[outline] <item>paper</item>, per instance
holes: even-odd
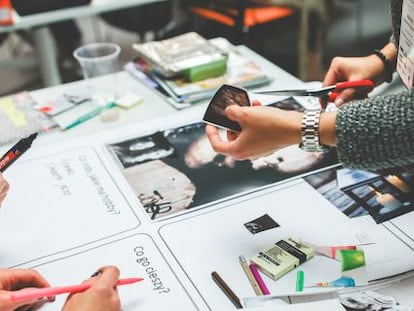
[[[162,204],[163,193],[153,193],[148,197],[140,199],[124,174],[119,158],[113,156],[106,146],[131,139],[149,137],[168,122],[171,128],[192,131],[192,125],[197,116],[188,112],[177,116],[136,124],[130,127],[60,144],[35,148],[4,174],[12,186],[0,210],[0,265],[4,267],[21,267],[38,269],[54,286],[79,283],[88,277],[102,265],[113,264],[120,266],[121,277],[143,276],[146,280],[138,284],[119,288],[124,310],[163,310],[167,308],[185,310],[232,310],[233,305],[211,279],[211,271],[217,271],[241,299],[256,296],[238,261],[240,254],[248,258],[264,248],[288,236],[318,245],[359,245],[363,239],[374,243],[362,246],[367,270],[367,280],[372,281],[404,273],[413,269],[414,253],[410,241],[413,213],[402,214],[378,224],[369,213],[355,217],[346,216],[330,198],[338,193],[329,187],[322,191],[326,175],[336,184],[335,170],[341,167],[337,165],[318,170],[308,176],[298,175],[293,179],[283,179],[246,192],[243,187],[236,187],[234,194],[229,196],[227,192],[214,202],[152,221],[150,215],[168,208],[168,204]],[[262,275],[270,293],[288,297],[293,301],[308,300],[332,293],[332,288],[305,288],[298,296],[295,291],[296,273],[295,269],[276,281]],[[335,280],[341,273],[341,262],[323,255],[317,255],[300,266],[305,274],[305,283],[314,283],[324,280]],[[155,140],[139,139],[134,149],[151,148],[156,140],[163,147],[162,154],[167,158],[181,153],[181,148],[187,141],[173,131],[175,136],[174,145],[157,136]],[[281,226],[252,235],[243,225],[266,214]],[[203,171],[199,178],[214,178],[207,183],[215,191],[226,188],[231,183],[220,185],[215,174]],[[157,164],[165,159],[148,159],[159,151],[156,147],[153,152],[140,154],[142,163]],[[198,195],[184,177],[179,183],[186,185],[187,202]],[[61,296],[56,303],[46,306],[51,310],[59,309],[65,297]],[[396,173],[403,181],[413,175],[409,170],[405,173]],[[144,207],[145,203],[151,207],[149,213]],[[300,161],[295,158],[295,169]],[[273,169],[269,174],[278,175]],[[406,188],[399,184],[401,192]]]
[[[214,152],[205,134],[205,123],[192,123],[185,126],[163,130],[152,134],[112,143],[107,146],[119,163],[122,172],[152,220],[161,219],[179,213],[187,212],[192,209],[203,207],[232,196],[253,191],[258,189],[304,173],[314,168],[336,163],[336,157],[331,153],[319,153],[315,154],[302,151],[298,146],[283,149],[267,157],[253,161],[236,161],[230,157],[223,156]]]

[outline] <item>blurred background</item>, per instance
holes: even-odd
[[[277,12],[280,16],[257,25],[253,22],[247,26],[237,19],[237,0],[228,0],[226,5],[234,5],[235,24],[231,25],[212,19],[210,15],[203,15],[206,3],[223,2],[216,1],[172,0],[141,6],[136,8],[88,17],[83,17],[72,21],[75,28],[61,29],[51,26],[58,52],[59,69],[63,82],[68,82],[83,79],[79,66],[72,55],[73,49],[81,44],[92,42],[107,41],[118,43],[122,47],[121,62],[125,63],[134,57],[132,43],[163,39],[189,31],[196,31],[208,38],[220,36],[226,37],[234,43],[246,45],[282,68],[306,81],[322,80],[332,58],[337,55],[346,56],[366,55],[376,48],[380,48],[390,39],[391,25],[389,9],[389,0],[307,0],[312,11],[306,24],[306,37],[304,32],[301,8],[286,6],[288,10]],[[0,76],[0,95],[25,90],[30,90],[43,87],[38,68],[34,62],[36,50],[33,46],[30,31],[20,31],[5,35],[1,33],[0,58],[1,63]],[[32,66],[11,66],[8,61],[18,58],[27,60]],[[70,36],[65,35],[65,31],[71,35],[77,34],[71,42],[66,42]],[[280,0],[274,0],[278,3],[285,2]],[[256,0],[263,3],[268,0]]]

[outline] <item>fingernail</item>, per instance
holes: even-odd
[[[343,99],[339,98],[338,97],[335,101],[335,105],[339,107],[340,106],[344,104],[344,103]]]
[[[102,271],[98,270],[92,274],[91,277],[95,277],[99,275],[101,272]]]

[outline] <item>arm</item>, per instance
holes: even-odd
[[[0,310],[5,311],[12,311],[22,306],[29,306],[33,307],[43,303],[48,300],[36,301],[38,300],[30,300],[18,302],[11,301],[11,296],[13,291],[22,290],[35,287],[39,288],[51,286],[39,273],[34,270],[26,269],[0,269]]]
[[[349,167],[364,169],[384,169],[414,163],[414,92],[405,92],[400,94],[373,98],[353,102],[343,106],[337,112],[325,112],[321,114],[319,129],[320,143],[324,145],[336,146],[340,162]],[[206,133],[215,151],[231,156],[237,160],[254,159],[276,151],[290,145],[299,144],[301,140],[301,133],[302,113],[294,111],[286,111],[271,107],[247,107],[231,106],[226,109],[226,113],[229,118],[240,123],[242,128],[241,133],[228,136],[228,141],[223,140],[215,127],[206,126]]]
[[[384,169],[398,166],[402,166],[414,163],[414,93],[406,91],[399,94],[385,96],[381,96],[347,104],[339,109],[335,124],[336,128],[337,150],[340,161],[346,165],[352,167],[366,169]]]
[[[100,273],[95,277],[91,277],[87,282],[93,283],[90,289],[84,292],[70,295],[67,300],[63,308],[63,311],[76,311],[80,310],[85,311],[117,311],[121,310],[121,305],[116,286],[119,278],[119,269],[113,266],[109,266],[99,269]]]

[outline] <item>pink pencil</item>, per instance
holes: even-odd
[[[258,270],[255,264],[254,263],[250,263],[252,264],[249,264],[249,267],[260,288],[264,296],[265,295],[269,295],[270,293],[261,276],[260,275]]]
[[[23,301],[42,298],[47,297],[52,297],[56,295],[67,293],[75,293],[84,291],[90,288],[93,285],[90,283],[81,283],[83,284],[65,286],[51,287],[23,290],[15,293],[11,295],[11,300],[16,301]],[[117,283],[117,285],[126,285],[135,283],[139,282],[143,280],[143,278],[126,278],[124,279],[120,279]]]

